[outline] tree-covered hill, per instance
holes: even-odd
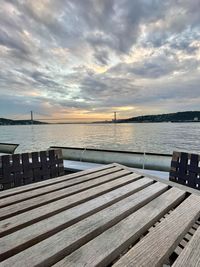
[[[199,121],[200,123],[200,111],[184,111],[186,112],[181,112],[165,114],[153,115],[149,115],[134,117],[116,121],[119,122],[182,122]]]
[[[43,122],[32,120],[34,121],[28,120],[13,120],[4,118],[0,118],[0,125],[24,125],[39,124],[45,124],[47,123]]]

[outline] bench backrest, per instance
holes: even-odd
[[[173,152],[173,156],[172,157],[170,173],[169,180],[184,185],[200,190],[200,155],[196,154],[191,154],[183,152]]]
[[[17,154],[9,155],[5,155],[0,157],[0,190],[3,190],[35,182],[64,175],[64,169],[62,155],[62,150],[47,150],[49,151],[44,151],[28,153]]]

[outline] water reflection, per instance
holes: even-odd
[[[83,124],[49,125],[8,126],[0,126],[0,142],[20,143],[20,145],[17,151],[20,152],[35,151],[45,149],[52,145],[59,146],[84,147],[92,147],[109,149],[152,152],[163,153],[172,153],[173,150],[179,150],[200,153],[200,123],[159,123],[155,124],[149,123],[145,123],[141,124]]]

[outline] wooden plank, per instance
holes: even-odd
[[[25,228],[6,236],[1,238],[0,251],[0,259],[6,258],[6,254],[10,256],[44,239],[50,236],[55,233],[65,229],[70,225],[68,221],[72,221],[73,211],[68,210],[68,211],[35,224]],[[166,187],[161,184],[153,184],[155,185],[146,188],[138,193],[132,195],[110,206],[96,214],[87,219],[86,218],[86,222],[81,222],[78,229],[85,228],[88,221],[90,221],[88,225],[92,225],[98,228],[101,224],[101,230],[97,230],[102,232],[102,229],[126,216],[131,212],[148,201],[160,194],[167,189]],[[140,189],[153,183],[153,181],[147,178],[145,178],[135,182],[135,191]],[[136,206],[132,206],[135,202],[136,198],[140,199],[139,202],[136,202]],[[81,210],[82,213],[86,211]],[[143,194],[143,197],[139,197]],[[75,233],[78,235],[78,232]],[[88,205],[91,203],[87,203]]]
[[[190,230],[188,232],[184,237],[184,240],[185,238],[188,242],[192,237],[192,236],[193,235],[189,234]]]
[[[135,199],[129,200],[125,205],[121,205],[113,210],[108,210],[103,216],[103,211],[95,214],[74,225],[31,247],[8,259],[3,262],[4,266],[11,266],[15,263],[15,266],[25,266],[28,261],[29,266],[37,265],[38,266],[48,266],[55,263],[88,241],[104,231],[105,232],[82,247],[82,248],[86,246],[90,243],[89,250],[84,250],[86,254],[79,254],[79,260],[86,255],[91,254],[95,261],[102,255],[104,259],[105,253],[115,247],[115,245],[131,239],[132,235],[136,237],[137,233],[145,231],[157,218],[161,216],[184,197],[185,192],[178,190],[171,189],[120,222],[106,231],[106,229],[117,222],[117,220],[112,221],[113,212],[116,218],[116,213],[121,212],[125,209],[131,209],[131,213],[132,213],[144,197],[144,194],[136,193]],[[84,264],[91,266],[95,266],[90,260],[91,258],[86,257],[88,261],[84,261]],[[104,236],[100,243],[98,242],[94,244],[95,240],[98,240]],[[72,266],[67,260],[65,266]],[[99,247],[104,246],[104,251]],[[122,215],[120,219],[123,219]],[[98,252],[101,255],[97,255]]]
[[[192,238],[192,237],[196,231],[197,230],[193,228],[193,226],[189,229],[188,233],[184,236],[184,240],[185,239],[189,242]],[[181,255],[179,254],[181,253],[185,246],[182,245],[184,244],[180,243],[176,248],[174,251],[177,255]],[[196,223],[193,225],[197,225]],[[189,243],[185,244],[186,245]],[[196,222],[198,222],[197,220]]]
[[[154,222],[160,218],[169,210],[180,202],[184,197],[185,193],[177,188],[172,188],[143,207],[125,219],[109,229],[74,252],[56,264],[55,265],[56,267],[67,266],[73,267],[78,266],[107,266],[132,244],[153,225]],[[144,265],[147,266],[154,266],[152,265]]]
[[[184,248],[187,244],[188,242],[185,240],[183,238],[179,244],[180,245]]]
[[[80,220],[91,215],[96,212],[111,205],[120,200],[140,190],[149,185],[148,180],[140,179],[142,180],[134,181],[127,185],[126,185],[95,198],[88,201],[79,205],[64,211],[39,222],[34,224],[34,229],[37,224],[38,232],[38,237],[41,229],[41,231],[45,223],[45,231],[48,231],[48,223],[49,221],[52,227],[57,228],[66,227],[71,224],[75,223]],[[17,230],[22,229],[24,225],[19,220],[18,216],[16,216],[2,221],[0,229],[0,237],[4,236],[13,232]],[[165,185],[164,189],[166,190],[167,186]],[[155,186],[159,188],[156,183]],[[25,228],[28,229],[28,227]]]
[[[179,254],[181,253],[183,249],[179,246],[178,245],[174,251],[177,255],[181,255]]]
[[[197,230],[199,226],[196,221],[192,226],[193,228]]]
[[[95,179],[87,182],[76,185],[53,192],[30,199],[14,204],[4,207],[0,209],[0,218],[8,216],[12,216],[41,206],[49,203],[80,192],[108,182],[116,179],[122,177],[125,179],[128,174],[131,174],[126,171],[126,170],[122,170],[120,171],[99,177],[99,179]],[[139,176],[133,174],[135,179],[139,178]]]
[[[115,267],[122,266],[161,266],[164,262],[171,254],[177,246],[194,222],[200,215],[200,196],[191,195],[182,203],[163,221],[152,231],[143,239],[137,244],[125,255],[114,265]]]
[[[187,192],[200,196],[200,191],[196,189],[188,187],[188,186],[183,185],[167,180],[162,179],[164,178],[158,178],[160,177],[150,174],[144,174],[144,172],[141,172],[141,171],[137,169],[131,168],[124,166],[124,169],[131,170],[135,173],[142,175],[144,175],[155,180],[156,181],[158,181],[166,184],[171,187],[172,187],[176,186],[175,187]],[[122,166],[124,165],[117,164],[117,166]]]
[[[196,229],[191,228],[189,231],[190,234],[193,235],[194,235],[194,234],[196,231]]]
[[[122,177],[118,179],[98,186],[79,193],[48,204],[34,209],[15,216],[3,221],[0,221],[0,229],[7,227],[12,224],[13,227],[16,227],[20,225],[27,226],[31,224],[41,220],[47,218],[60,212],[75,206],[89,200],[111,191],[138,179],[137,175],[132,174],[125,177]],[[6,216],[9,217],[9,214]]]
[[[48,194],[52,192],[66,188],[85,182],[97,179],[100,181],[100,177],[113,173],[123,170],[119,167],[115,167],[113,168],[108,169],[82,176],[72,179],[66,180],[63,182],[57,183],[52,185],[48,185],[48,184],[44,187],[39,188],[36,190],[34,190],[11,196],[1,199],[0,206],[1,207],[2,207],[13,204],[13,203],[17,203],[21,201],[30,199],[41,195]],[[131,173],[130,171],[128,172],[127,170],[127,173]]]
[[[69,180],[86,175],[90,174],[95,173],[102,170],[111,169],[117,166],[119,166],[114,163],[113,164],[109,164],[102,167],[102,166],[87,170],[71,174],[70,174],[56,178],[35,183],[16,188],[11,189],[0,192],[0,199],[2,198],[9,197],[13,195],[20,194],[23,192],[25,192],[38,189],[39,188],[51,185],[65,181]],[[122,169],[123,169],[122,165],[121,168]]]
[[[103,208],[112,204],[116,201],[118,201],[123,198],[128,196],[134,192],[137,185],[140,180],[139,181],[132,179],[134,180],[130,183],[126,185],[122,185],[122,187],[115,189],[91,200],[78,206],[66,211],[62,214],[70,214],[70,210],[71,212],[70,219],[74,220],[78,214],[77,218],[81,217],[84,214],[89,216],[91,211],[92,211],[92,209],[99,209]],[[30,212],[25,212],[25,216],[22,214],[0,221],[0,237],[1,237],[16,230],[23,228],[23,226],[27,225],[27,218],[31,219],[30,218]],[[166,189],[169,186],[165,185]],[[83,210],[81,210],[82,208],[83,206]],[[139,186],[138,189],[139,191]]]
[[[185,266],[190,267],[196,267],[200,266],[200,228],[197,229],[199,230],[197,230],[192,238],[185,248],[181,253],[175,262],[172,266],[173,267],[181,267]]]

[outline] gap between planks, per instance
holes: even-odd
[[[95,173],[102,170],[107,170],[116,167],[120,167],[121,169],[125,169],[121,166],[116,165],[118,164],[112,163],[114,164],[109,164],[104,166],[93,168],[88,170],[82,171],[72,174],[70,174],[62,176],[55,178],[50,179],[27,185],[22,186],[15,188],[10,189],[3,191],[0,192],[0,199],[8,197],[30,191],[39,189],[40,188],[50,185],[56,184],[61,182],[66,181],[83,176],[90,174]]]
[[[101,226],[102,229],[112,224],[126,216],[131,212],[136,209],[143,205],[148,201],[154,198],[166,190],[167,190],[167,186],[160,184],[154,184],[150,186],[153,182],[153,181],[147,178],[145,178],[140,180],[133,183],[134,188],[135,188],[134,192],[140,191],[125,198],[121,200],[98,212],[84,220],[79,223],[81,228],[91,225],[94,227],[94,221],[96,225],[95,227]],[[3,238],[0,247],[1,254],[0,255],[1,259],[5,258],[6,254],[10,255],[20,251],[36,243],[41,241],[42,239],[47,238],[56,233],[67,228],[70,224],[71,218],[74,214],[72,209],[62,213],[58,215],[45,220],[20,230]],[[84,212],[83,208],[86,208],[81,206],[78,211]],[[144,196],[139,197],[141,193]],[[88,225],[85,224],[89,221]],[[91,203],[87,203],[88,205]],[[147,187],[144,189],[142,188]]]
[[[113,266],[115,267],[124,266],[132,266],[136,267],[147,266],[161,266],[164,262],[172,253],[189,229],[199,216],[200,212],[200,197],[195,195],[191,195],[187,198],[178,206],[160,223],[148,234],[139,242]]]
[[[42,229],[43,222],[45,225],[49,222],[55,226],[61,224],[62,226],[62,221],[66,223],[68,217],[70,223],[74,223],[78,220],[82,219],[84,216],[86,217],[116,202],[121,200],[138,191],[146,187],[154,181],[144,178],[139,180],[133,181],[130,184],[124,185],[121,187],[113,190],[100,196],[85,202],[74,207],[66,210],[48,218],[38,222],[32,225],[37,225],[38,230]],[[25,221],[21,220],[29,216],[19,217],[22,215],[18,215],[13,217],[6,219],[0,222],[0,237],[5,236],[5,235],[15,231],[21,229],[27,225],[24,225]],[[164,187],[167,188],[167,186]]]
[[[4,216],[4,220],[5,219],[10,217],[9,221],[11,220],[12,223],[16,225],[17,224],[22,224],[26,226],[56,214],[60,212],[68,209],[84,202],[121,187],[122,186],[130,183],[138,179],[138,176],[132,174],[125,177],[120,178],[116,180],[112,181],[109,182],[79,193],[48,204],[17,215],[13,217],[14,216],[10,216],[9,212],[7,210],[7,216]],[[11,223],[7,221],[8,225]],[[1,222],[0,221],[0,225],[2,225]],[[6,224],[4,223],[3,223],[4,226]]]
[[[131,179],[139,179],[142,177],[135,174],[131,174],[124,170],[118,172],[106,175],[99,178],[99,179],[90,181],[77,185],[54,192],[33,198],[34,199],[25,200],[18,203],[7,206],[0,209],[0,218],[2,219],[8,217],[33,209],[47,204],[52,202],[52,203],[56,201],[85,191],[113,181],[118,181],[121,179],[126,183],[131,182]]]
[[[195,232],[193,237],[192,237],[187,245],[182,251],[177,259],[172,266],[173,267],[180,267],[185,266],[192,267],[196,267],[200,266],[200,228],[199,226],[196,232]]]
[[[77,258],[72,256],[71,262],[67,256],[64,266],[79,266],[78,261],[72,265],[74,260],[79,258],[81,261],[84,256],[83,263],[89,266],[95,266],[96,262],[100,261],[108,263],[107,261],[109,257],[109,263],[113,256],[116,257],[124,247],[148,229],[155,221],[161,217],[173,207],[182,201],[185,195],[185,192],[174,188],[167,191],[150,202],[147,201],[145,206],[141,207],[136,211],[132,210],[129,216],[119,222],[115,221],[113,222],[110,216],[121,208],[127,208],[128,205],[135,205],[140,199],[144,197],[144,194],[138,194],[135,198],[136,203],[129,200],[126,205],[120,206],[112,212],[109,210],[102,217],[97,213],[70,227],[27,249],[4,261],[4,266],[11,266],[14,262],[16,266],[25,266],[27,261],[30,267],[34,265],[41,266],[48,266],[57,262],[74,250],[79,249],[69,256],[79,253]],[[109,220],[107,226],[102,227],[102,222],[107,220]],[[89,242],[86,245],[82,246],[85,242]],[[112,227],[109,230],[108,227]],[[112,224],[117,224],[113,226]]]
[[[45,187],[39,188],[36,190],[34,190],[22,193],[19,195],[10,196],[7,198],[2,199],[0,203],[0,207],[2,207],[10,205],[14,203],[16,204],[17,203],[25,200],[32,199],[36,197],[55,192],[58,192],[59,190],[68,188],[85,182],[93,181],[96,179],[100,180],[101,177],[107,175],[121,171],[122,171],[122,169],[118,167],[114,167],[116,168],[105,169],[107,170],[101,170],[98,172],[93,173],[78,177],[78,178],[69,179],[62,182],[51,185],[46,185]],[[127,171],[128,174],[132,173]]]

